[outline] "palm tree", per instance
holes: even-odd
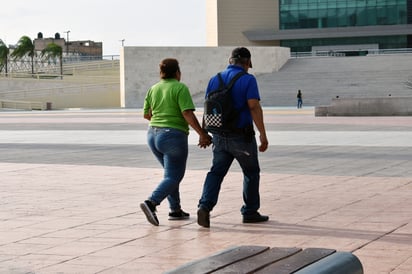
[[[60,68],[60,74],[61,80],[63,77],[63,51],[62,47],[54,43],[49,43],[46,48],[43,49],[41,53],[41,57],[45,57],[44,56],[48,59],[53,58],[59,58]]]
[[[32,41],[28,36],[22,36],[19,40],[17,46],[11,54],[11,56],[15,58],[13,59],[21,58],[27,55],[31,58],[31,61],[32,75],[34,75],[34,58],[36,54],[35,49],[34,43]]]
[[[8,73],[8,58],[10,50],[9,49],[5,43],[0,39],[0,72],[4,66],[5,68],[5,74],[7,77]]]

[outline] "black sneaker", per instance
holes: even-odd
[[[252,223],[265,222],[269,220],[269,217],[265,215],[261,215],[261,214],[257,212],[255,213],[243,215],[243,223]]]
[[[210,227],[210,215],[208,210],[200,206],[197,212],[197,222],[199,225],[207,228]]]
[[[188,219],[190,218],[190,214],[185,212],[184,211],[180,209],[181,210],[174,212],[170,212],[169,214],[169,218],[167,219],[172,220],[183,220]]]
[[[155,226],[159,226],[159,222],[155,212],[156,210],[156,208],[151,201],[147,200],[143,202],[145,203],[141,203],[140,206],[143,212],[146,216],[146,217],[149,222],[150,223]]]

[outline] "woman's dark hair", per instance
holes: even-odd
[[[176,73],[179,72],[180,72],[179,64],[177,60],[172,58],[167,58],[163,60],[162,60],[160,64],[159,63],[160,71],[160,75],[161,79],[177,78],[176,77]]]

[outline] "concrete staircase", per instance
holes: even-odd
[[[412,96],[412,54],[392,54],[390,55],[374,55],[354,57],[311,57],[290,59],[278,72],[257,75],[263,106],[295,106],[297,89],[302,89],[304,106],[314,106],[329,105],[332,99],[337,97],[344,98],[357,98],[395,96]],[[50,94],[61,94],[63,89],[67,95],[82,90],[87,93],[110,89],[110,92],[120,94],[120,69],[118,60],[103,60],[71,64],[64,67],[65,75],[62,80],[34,80],[30,77],[26,79],[16,79],[0,78],[0,99],[24,101],[40,101],[44,103],[50,101]],[[193,94],[193,99],[197,107],[203,107],[204,94]],[[118,98],[111,106],[119,106]],[[32,96],[28,97],[27,93],[29,89]],[[105,103],[100,108],[109,104]],[[249,72],[253,73],[253,69]]]
[[[291,59],[277,72],[257,76],[259,86],[262,98],[262,106],[292,106],[296,105],[296,94],[298,89],[301,89],[303,94],[304,106],[311,106],[326,105],[330,104],[332,98],[341,97],[339,98],[394,96],[412,96],[412,90],[408,85],[412,77],[412,54],[398,54],[394,55],[377,55],[354,57],[314,57]]]

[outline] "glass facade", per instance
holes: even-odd
[[[407,0],[354,0],[350,1],[346,0],[280,0],[280,29],[324,28],[335,27],[369,26],[374,25],[386,25],[407,24],[408,19]]]
[[[384,25],[396,25],[411,24],[412,4],[412,0],[315,0],[279,0],[280,20],[280,30],[301,29],[310,29],[371,26]],[[412,39],[411,36],[403,36],[358,37],[340,38],[306,39],[288,40],[281,40],[281,46],[290,47],[292,51],[311,51],[311,46],[343,45],[364,44],[379,44],[379,48],[383,49],[394,48],[404,48],[409,46]]]

